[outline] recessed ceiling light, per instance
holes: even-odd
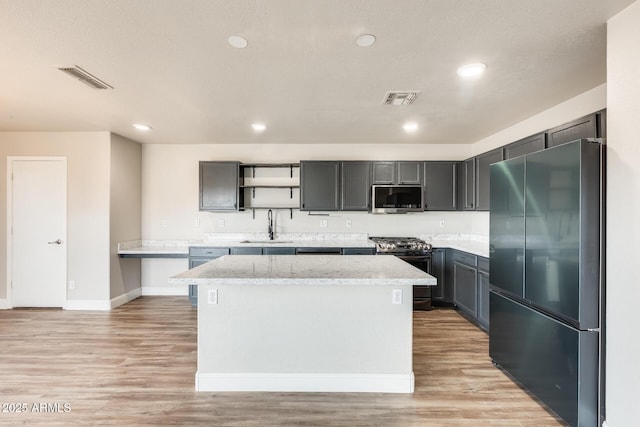
[[[408,122],[403,125],[403,127],[404,131],[408,133],[412,133],[416,132],[418,128],[418,124],[414,122]]]
[[[483,74],[487,67],[487,65],[483,63],[472,63],[461,66],[459,69],[458,67],[457,73],[460,77],[467,78],[478,77]]]
[[[152,129],[152,127],[146,124],[138,123],[136,123],[132,126],[136,129],[142,131],[148,131]]]
[[[231,36],[228,38],[228,42],[232,47],[240,49],[247,47],[248,43],[248,42],[245,38],[238,36]]]
[[[256,133],[260,133],[266,130],[266,125],[262,123],[253,123],[251,126]]]
[[[361,47],[366,47],[370,46],[375,43],[376,39],[375,35],[369,34],[365,34],[358,36],[356,39],[356,44]]]

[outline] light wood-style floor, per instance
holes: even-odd
[[[193,391],[196,366],[196,310],[191,308],[185,297],[142,297],[110,312],[86,312],[39,309],[0,310],[0,410],[16,409],[15,404],[26,404],[27,413],[0,413],[0,425],[137,425],[284,426],[556,426],[563,424],[508,379],[488,358],[488,336],[451,309],[437,309],[427,312],[414,312],[414,371],[416,378],[415,394],[323,393],[206,393]]]

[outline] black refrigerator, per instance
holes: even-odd
[[[563,145],[490,165],[490,356],[496,365],[502,369],[572,426],[599,426],[603,417],[604,352],[603,348],[604,278],[604,144],[580,139]]]

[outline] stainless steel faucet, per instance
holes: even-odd
[[[270,208],[268,211],[268,230],[269,240],[274,240],[274,231],[273,224],[272,211]]]

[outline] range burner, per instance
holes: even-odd
[[[409,255],[419,255],[430,254],[432,251],[432,245],[420,239],[412,237],[370,237],[370,239],[376,243],[376,252],[380,254]]]

